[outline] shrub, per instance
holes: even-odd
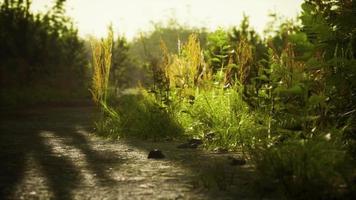
[[[197,91],[193,102],[187,101],[179,108],[181,109],[178,115],[178,119],[186,131],[186,134],[195,137],[204,139],[206,146],[211,149],[221,147],[231,150],[252,145],[255,135],[260,133],[263,127],[256,122],[256,115],[250,112],[248,106],[241,98],[240,94],[233,89],[224,90],[222,89],[215,89],[207,91]]]
[[[282,192],[286,197],[296,199],[332,199],[346,197],[344,192],[348,189],[352,189],[352,177],[348,176],[352,173],[353,167],[343,149],[341,149],[339,144],[319,138],[311,140],[291,140],[282,144],[273,146],[263,150],[255,151],[253,156],[259,176],[259,180],[258,184],[263,191],[270,190],[274,190],[278,192]]]

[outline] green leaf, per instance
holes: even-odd
[[[301,84],[297,84],[290,88],[286,88],[282,86],[278,86],[274,91],[275,93],[283,95],[302,95],[304,92],[304,90]]]
[[[216,62],[220,63],[221,61],[219,58],[215,57],[211,59],[212,62]]]
[[[324,96],[316,95],[312,95],[308,100],[309,105],[316,105],[325,103],[325,98]]]

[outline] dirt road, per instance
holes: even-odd
[[[250,192],[252,172],[249,165],[241,166],[230,166],[225,155],[211,153],[196,149],[178,149],[176,142],[154,142],[127,140],[111,141],[96,137],[92,132],[92,121],[94,113],[92,107],[58,107],[30,108],[20,111],[2,111],[0,127],[0,199],[157,199],[257,199],[255,194]],[[162,160],[155,160],[147,159],[148,151],[154,148],[160,148],[167,157]]]

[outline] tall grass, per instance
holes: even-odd
[[[92,55],[92,67],[93,71],[92,78],[92,85],[90,90],[92,94],[93,101],[97,104],[101,111],[101,115],[97,122],[95,123],[97,131],[106,135],[111,135],[116,133],[117,129],[113,127],[118,127],[121,118],[117,111],[108,104],[109,82],[110,73],[112,57],[113,35],[113,29],[110,25],[108,29],[108,34],[106,38],[100,40],[93,38],[91,39]]]
[[[170,59],[170,62],[167,62],[166,73],[170,81],[170,85],[171,89],[179,88],[180,89],[190,89],[198,87],[202,85],[204,81],[208,80],[211,76],[210,71],[204,60],[200,43],[196,34],[193,34],[189,36],[187,43],[182,45],[177,55],[169,55]],[[169,52],[163,50],[165,58]]]
[[[116,97],[109,94],[109,82],[111,63],[113,36],[112,28],[110,26],[108,36],[100,41],[92,39],[93,69],[92,86],[91,90],[94,102],[96,102],[102,111],[100,119],[97,120],[96,125],[97,132],[105,136],[113,138],[117,138],[130,136],[131,137],[152,138],[156,140],[169,137],[178,137],[181,132],[181,126],[176,122],[175,118],[161,103],[167,100],[162,97],[167,97],[166,82],[167,78],[165,76],[166,67],[168,63],[168,57],[165,58],[156,70],[156,78],[162,82],[158,83],[159,95],[154,95],[142,88],[138,88],[135,93],[125,95],[121,97]],[[109,101],[108,97],[119,98],[119,100],[113,101]],[[115,105],[109,104],[109,102],[116,102]],[[162,42],[162,48],[165,48]]]
[[[113,30],[111,26],[108,29],[108,34],[106,38],[100,40],[93,38],[91,39],[92,55],[92,66],[93,70],[92,83],[91,91],[94,102],[105,105],[107,104],[107,100],[109,85],[109,81],[112,57],[113,35]]]
[[[164,139],[170,139],[176,137],[176,138],[181,136],[183,130],[181,126],[178,122],[174,112],[170,112],[167,108],[162,106],[157,100],[154,95],[141,88],[137,90],[135,94],[128,94],[121,97],[117,109],[121,116],[126,116],[122,118],[120,125],[122,131],[117,134],[124,137],[133,137],[147,139],[152,139],[158,141]]]

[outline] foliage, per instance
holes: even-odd
[[[131,96],[130,95],[123,97],[119,106],[119,109],[122,114],[126,118],[124,123],[122,125],[124,131],[122,132],[124,136],[130,136],[148,138],[152,138],[155,140],[161,140],[166,138],[179,137],[182,132],[182,128],[177,122],[174,113],[170,112],[158,104],[154,96],[150,94],[143,90],[144,91],[139,91],[139,94]]]
[[[87,77],[85,52],[82,41],[77,37],[77,31],[73,26],[71,20],[65,16],[64,5],[65,1],[56,1],[55,5],[45,14],[35,14],[30,11],[31,1],[13,0],[0,1],[0,34],[1,86],[2,90],[5,86],[10,93],[1,92],[10,101],[1,103],[8,104],[18,102],[26,103],[27,100],[34,99],[31,95],[20,99],[22,90],[33,90],[38,89],[45,85],[57,92],[53,99],[60,98],[74,98],[75,96],[69,94],[86,94],[85,90]],[[39,96],[37,103],[50,98],[45,96],[45,90],[44,95]],[[69,88],[72,91],[66,93]],[[68,94],[68,96],[61,96],[64,94]]]
[[[248,105],[244,103],[240,95],[235,91],[231,89],[228,90],[218,89],[203,91],[196,93],[194,103],[186,101],[179,114],[178,118],[186,131],[186,134],[203,139],[206,146],[210,149],[223,148],[229,150],[236,150],[238,149],[246,151],[248,147],[253,144],[255,135],[260,133],[263,129],[255,120],[256,116],[249,112]]]
[[[272,23],[264,40],[250,26],[248,16],[244,17],[239,27],[228,30],[219,29],[213,32],[179,25],[173,22],[165,26],[156,23],[153,31],[129,42],[123,37],[114,38],[113,32],[110,28],[108,37],[101,40],[91,39],[92,72],[91,95],[101,112],[95,124],[98,133],[111,138],[130,137],[159,140],[186,137],[202,139],[205,148],[212,150],[242,151],[244,158],[253,163],[258,174],[258,185],[261,190],[282,193],[285,198],[300,199],[341,199],[355,196],[355,181],[356,139],[355,135],[356,103],[356,64],[355,37],[356,1],[305,0],[299,21],[287,20],[277,25]],[[87,81],[86,57],[88,53],[69,17],[65,17],[64,0],[57,0],[47,13],[33,14],[30,9],[31,0],[6,0],[0,2],[0,60],[1,100],[7,104],[25,101],[31,103],[78,98],[85,93]],[[206,177],[207,185],[215,185],[209,179],[219,179],[218,188],[226,189],[228,182],[218,176]],[[141,85],[137,81],[143,81],[143,86],[130,91],[122,88]],[[272,15],[274,21],[278,19],[277,15]]]
[[[251,68],[253,65],[253,57],[252,47],[247,41],[245,38],[241,38],[236,50],[236,63],[235,65],[229,64],[226,78],[228,81],[228,83],[232,85],[233,83],[234,77],[238,82],[239,84],[243,84],[243,85],[247,83],[251,77]]]
[[[228,64],[229,60],[229,55],[231,51],[230,45],[228,42],[228,35],[224,30],[220,29],[219,29],[214,32],[209,34],[207,37],[207,45],[205,53],[205,56],[208,61],[209,66],[212,68],[213,72],[217,72],[217,71],[222,69],[223,68]]]
[[[161,106],[153,95],[142,89],[137,89],[137,90],[123,96],[119,100],[118,106],[106,108],[113,114],[107,114],[106,117],[102,118],[96,123],[96,127],[99,134],[112,138],[132,137],[136,138],[151,139],[158,141],[164,139],[168,139],[181,136],[183,130],[173,114]]]
[[[109,32],[108,37],[99,41],[92,38],[93,60],[93,71],[92,86],[91,90],[94,102],[96,102],[102,111],[101,116],[96,123],[96,129],[98,133],[108,137],[117,138],[127,136],[159,139],[163,137],[176,136],[180,134],[181,130],[180,126],[174,121],[174,117],[157,102],[155,97],[144,90],[140,90],[132,95],[125,95],[118,99],[119,105],[114,106],[110,104],[108,97],[110,78],[112,56],[113,36],[112,27],[109,27]]]
[[[273,30],[273,34],[263,41],[250,26],[246,16],[239,28],[235,28],[229,32],[221,29],[207,35],[206,45],[199,42],[199,35],[193,34],[187,37],[187,42],[178,41],[177,49],[170,45],[176,38],[169,41],[158,37],[159,28],[150,36],[140,38],[151,73],[153,83],[149,89],[140,88],[137,94],[127,94],[117,98],[117,103],[106,107],[107,116],[97,125],[100,131],[113,137],[130,136],[158,139],[184,136],[203,139],[204,147],[211,150],[222,149],[230,151],[242,151],[245,158],[253,163],[259,176],[258,184],[260,189],[282,193],[284,198],[304,199],[349,198],[355,193],[354,183],[355,177],[355,143],[354,130],[355,110],[354,71],[355,57],[353,49],[354,30],[346,27],[342,20],[344,16],[353,17],[349,10],[355,5],[349,2],[341,3],[334,1],[309,1],[304,4],[301,22],[287,21],[278,26],[278,30]],[[147,51],[153,39],[160,45],[154,55]]]
[[[159,45],[160,41],[165,41],[168,51],[176,54],[180,51],[181,45],[187,41],[189,36],[194,33],[198,35],[199,40],[204,48],[205,44],[207,32],[203,29],[199,29],[185,26],[177,24],[173,19],[166,24],[153,24],[153,30],[150,32],[140,34],[140,37],[135,38],[132,42],[131,47],[129,51],[131,56],[138,59],[141,62],[146,62],[153,58],[158,59],[161,57],[162,53],[161,49]]]
[[[100,41],[92,37],[92,67],[93,67],[91,92],[93,101],[95,102],[100,109],[101,112],[97,122],[95,122],[95,127],[99,134],[103,134],[109,136],[114,131],[119,132],[120,128],[120,124],[122,116],[109,104],[108,99],[110,90],[109,83],[112,61],[113,34],[112,26],[109,26],[108,31],[108,36]]]
[[[169,57],[166,63],[167,67],[166,71],[168,79],[169,79],[171,88],[176,88],[185,89],[189,88],[191,89],[202,85],[202,82],[209,77],[209,69],[207,69],[202,56],[202,51],[200,45],[198,41],[197,35],[193,34],[188,38],[187,43],[182,45],[180,52],[177,55]],[[166,49],[166,51],[164,51],[166,55],[169,54]]]
[[[328,122],[333,124],[338,127],[345,130],[345,141],[351,149],[355,149],[355,136],[354,138],[355,127],[349,124],[354,124],[355,115],[356,95],[355,87],[356,79],[355,63],[356,55],[354,49],[356,42],[355,37],[355,23],[351,23],[356,19],[355,9],[356,5],[355,1],[318,1],[308,0],[302,5],[303,11],[301,18],[305,32],[309,40],[315,47],[313,53],[313,57],[308,60],[308,64],[318,75],[320,82],[323,86],[325,98],[329,100],[326,103],[328,109],[326,114]]]
[[[230,33],[229,34],[229,40],[232,46],[236,49],[236,47],[242,39],[244,39],[248,41],[251,45],[253,49],[254,53],[254,59],[256,62],[260,62],[267,58],[267,48],[265,42],[259,35],[251,26],[250,28],[250,24],[248,16],[244,15],[241,23],[239,27],[234,27]]]
[[[272,147],[262,151],[255,151],[254,157],[256,162],[257,170],[260,173],[258,182],[260,185],[260,189],[273,191],[283,193],[287,198],[298,199],[343,199],[349,198],[353,195],[349,192],[355,190],[351,177],[353,165],[339,144],[328,141],[322,138],[308,140],[294,140],[286,142],[277,146]]]
[[[132,43],[128,42],[124,36],[119,36],[113,41],[112,60],[111,75],[110,80],[111,78],[111,84],[116,91],[115,92],[117,95],[120,91],[118,90],[138,86],[139,82],[144,80],[144,70],[139,67],[138,61],[133,58],[130,54],[130,50],[132,47]]]
[[[152,85],[157,83],[156,76],[157,69],[161,63],[161,55],[165,53],[161,50],[163,50],[162,45],[156,45],[163,42],[168,52],[176,54],[181,51],[182,45],[187,41],[189,36],[193,33],[197,34],[198,39],[201,43],[201,47],[204,47],[207,32],[203,29],[199,29],[191,27],[184,26],[177,24],[174,20],[170,20],[168,24],[154,24],[154,28],[153,31],[146,33],[141,33],[140,37],[135,38],[131,43],[129,51],[129,56],[134,59],[139,67],[142,74],[140,78],[142,84],[148,87]]]
[[[101,104],[107,104],[107,99],[109,87],[109,82],[112,57],[112,53],[113,33],[112,27],[109,27],[109,32],[107,37],[101,41],[99,41],[93,38],[92,41],[92,59],[93,59],[92,63],[93,71],[92,86],[91,91],[94,102]]]
[[[355,93],[354,89],[355,83],[354,78],[355,74],[354,65],[356,55],[353,49],[355,47],[356,41],[354,36],[356,31],[355,26],[351,21],[356,19],[356,16],[354,11],[356,4],[352,1],[327,1],[323,2],[313,1],[306,1],[303,5],[303,14],[301,18],[303,22],[304,28],[309,40],[315,45],[315,59],[310,64],[315,68],[321,70],[325,73],[327,94],[330,95],[332,101],[337,111],[346,112],[352,110],[351,105],[355,103]]]

